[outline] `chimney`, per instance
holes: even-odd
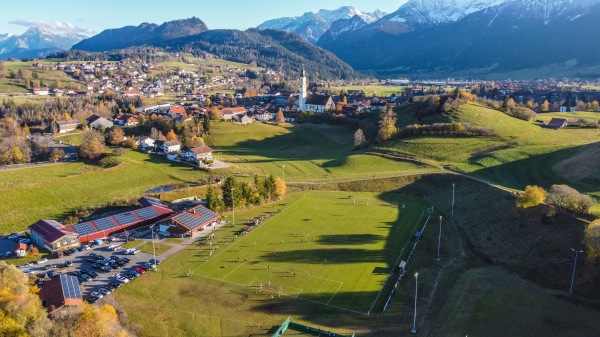
[[[196,214],[196,210],[194,207],[192,210],[192,214]]]

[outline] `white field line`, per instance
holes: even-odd
[[[329,305],[329,304],[334,297],[342,286],[343,286],[343,282],[336,290],[335,293],[334,293],[326,304]]]
[[[223,281],[224,280],[233,273],[241,267],[247,263],[248,262],[244,262],[234,269],[229,273],[225,276],[223,277]]]

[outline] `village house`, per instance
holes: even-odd
[[[173,119],[180,118],[186,115],[186,111],[185,107],[176,105],[178,106],[170,106],[168,112],[167,112],[169,116]]]
[[[156,140],[153,145],[156,152],[168,153],[172,153],[179,152],[181,149],[181,144],[179,141],[175,140],[170,141]]]
[[[49,95],[49,89],[47,88],[33,88],[32,91],[33,95],[41,96],[45,96]]]
[[[64,121],[57,121],[53,123],[52,127],[52,131],[55,133],[65,133],[76,130],[80,123],[76,120],[66,120]]]
[[[134,126],[139,124],[139,120],[137,116],[130,114],[125,114],[115,117],[115,121],[118,125],[125,126]]]
[[[233,119],[234,123],[245,125],[250,124],[254,122],[254,119],[251,117],[245,114],[243,115],[239,115],[234,117]]]
[[[313,111],[316,113],[322,113],[334,109],[335,105],[333,99],[331,95],[310,95],[306,100],[304,107],[304,111]]]
[[[247,109],[243,107],[233,107],[229,108],[224,108],[220,110],[220,116],[222,120],[229,121],[233,120],[235,117],[243,115],[247,113]]]
[[[107,119],[94,114],[86,119],[86,121],[89,127],[93,129],[97,129],[98,127],[102,126],[105,128],[109,128],[113,126],[114,125],[112,121],[107,120]]]
[[[134,140],[140,150],[146,150],[150,148],[153,148],[155,141],[155,140],[149,137],[133,137]]]
[[[179,212],[163,220],[160,225],[161,231],[167,231],[175,235],[182,236],[192,236],[199,231],[211,226],[220,220],[220,215],[201,205],[199,205],[190,209]]]
[[[212,160],[212,154],[213,150],[209,147],[205,145],[206,146],[201,146],[197,147],[184,149],[179,155],[184,159],[190,161],[199,162],[207,160],[207,161]]]
[[[19,242],[17,243],[16,244],[14,250],[16,257],[22,257],[26,255],[27,249],[27,245],[28,244]]]
[[[565,127],[568,125],[567,120],[563,118],[553,118],[545,125],[547,128],[558,129]]]

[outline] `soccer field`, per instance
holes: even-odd
[[[198,264],[190,271],[195,278],[199,276],[247,287],[266,296],[288,296],[359,313],[368,313],[378,298],[379,293],[415,231],[422,226],[427,217],[425,204],[421,200],[397,196],[396,200],[381,201],[374,193],[324,192],[311,192],[298,197],[287,205],[279,205],[273,208],[273,215],[244,235],[234,236],[234,231],[217,231],[211,241],[203,241],[201,250],[196,256]],[[237,231],[245,228],[238,220]],[[356,204],[350,195],[357,199]]]

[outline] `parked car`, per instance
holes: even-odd
[[[146,271],[143,269],[139,267],[135,268],[135,271],[141,274],[144,274]]]
[[[4,253],[3,257],[7,258],[11,256],[12,254],[13,256],[13,252],[9,251],[8,251]]]
[[[47,258],[43,258],[41,259],[36,263],[38,264],[42,264],[47,262],[48,260]]]
[[[93,278],[95,278],[99,276],[99,274],[97,272],[93,271],[88,271],[87,274],[91,276]]]
[[[100,299],[104,297],[104,295],[98,292],[95,291],[91,293],[91,296],[98,297],[96,298]]]
[[[81,277],[87,281],[91,281],[92,279],[92,277],[90,275],[82,273],[81,276]]]
[[[138,277],[142,275],[138,272],[134,270],[130,270],[129,273],[134,277]]]
[[[72,253],[76,253],[80,251],[79,250],[78,248],[72,248],[71,251]]]
[[[91,295],[87,297],[86,300],[89,303],[95,303],[100,299],[96,296]]]
[[[105,265],[106,266],[102,266],[101,269],[102,270],[106,272],[111,272],[115,270],[109,266]]]
[[[19,239],[18,242],[21,243],[29,244],[31,243],[31,239],[25,238],[21,238],[23,239]]]
[[[54,270],[51,270],[47,272],[47,276],[51,278],[55,277],[59,275],[59,273]]]
[[[102,293],[104,295],[108,295],[112,292],[107,289],[103,287],[102,287],[98,289],[98,292]]]
[[[12,233],[14,234],[11,234],[6,238],[10,240],[15,240],[19,239],[20,235],[16,233]]]
[[[34,274],[35,272],[33,270],[29,269],[25,269],[21,271],[25,274]]]
[[[85,260],[88,262],[92,263],[96,263],[97,259],[93,257],[89,257]]]
[[[65,256],[69,256],[73,254],[73,252],[69,250],[66,250],[62,252]]]
[[[107,285],[103,285],[105,286],[103,287],[111,292],[115,291],[117,289],[109,284],[105,284]]]
[[[79,275],[80,277],[82,273],[80,271],[76,270],[72,272],[72,276],[73,275],[78,277]]]
[[[112,280],[108,282],[109,285],[115,288],[119,288],[121,285],[121,283],[116,281],[112,281]]]
[[[128,283],[129,282],[129,278],[125,277],[127,276],[122,275],[118,275],[116,278],[118,282],[124,283]]]
[[[77,279],[79,284],[84,284],[82,283],[86,282],[86,280],[80,276],[77,276]]]
[[[89,256],[90,257],[97,259],[101,257],[100,256],[94,253],[90,253]]]
[[[74,264],[70,261],[67,261],[64,263],[65,267],[70,267]]]
[[[120,274],[120,276],[126,278],[128,280],[132,280],[135,276],[129,272],[125,272],[125,273]],[[118,278],[117,279],[118,281]]]
[[[126,263],[130,263],[131,261],[130,259],[125,257],[121,257],[120,260]]]
[[[112,262],[108,264],[110,265],[109,266],[114,269],[118,269],[120,266],[116,263]]]
[[[93,268],[100,269],[103,267],[102,265],[97,263],[93,263],[92,266]]]
[[[25,263],[24,263],[18,266],[18,268],[22,268],[30,266],[34,265],[33,264],[32,262],[27,262]]]
[[[55,264],[49,264],[44,267],[46,270],[56,268],[59,266]]]
[[[149,263],[156,265],[160,264],[162,262],[159,260],[152,259],[148,261],[150,262]]]
[[[90,248],[89,245],[85,244],[83,244],[82,246],[81,244],[80,250],[85,251],[83,250],[88,250]]]

